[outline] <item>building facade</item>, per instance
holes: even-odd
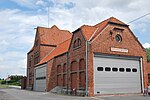
[[[36,33],[34,44],[32,48],[27,54],[27,88],[29,89],[33,89],[34,85],[34,71],[35,65],[39,63],[47,54],[57,47],[57,45],[70,38],[71,38],[72,34],[69,31],[63,30],[58,29],[55,25],[50,28],[38,27],[37,26]]]
[[[144,87],[147,87],[148,81],[148,77],[146,67],[147,64],[146,59],[146,54],[145,50],[141,44],[130,29],[128,25],[124,23],[113,17],[110,18],[99,23],[93,26],[85,25],[82,26],[73,32],[73,35],[62,41],[56,45],[45,54],[33,68],[30,67],[29,72],[33,72],[33,81],[31,81],[33,85],[34,90],[39,91],[50,91],[55,90],[56,87],[64,91],[68,94],[82,95],[83,94],[91,96],[102,94],[109,94],[132,93],[139,93],[143,92]],[[32,50],[28,53],[29,57],[33,52]],[[47,38],[47,41],[51,41],[51,38]],[[30,80],[30,73],[28,76],[29,80]],[[45,50],[41,51],[44,52]],[[28,84],[31,82],[29,81]],[[68,36],[63,36],[66,37]],[[28,59],[30,62],[29,58]]]
[[[147,70],[146,68],[147,72],[148,80],[148,85],[150,85],[150,62],[148,62],[147,65]]]

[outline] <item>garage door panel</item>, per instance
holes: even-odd
[[[34,89],[36,91],[46,91],[46,66],[41,66],[43,67],[40,66],[36,68],[35,69],[35,74],[34,78],[35,76]]]
[[[95,57],[94,58],[94,93],[97,94],[97,93],[106,94],[124,93],[140,93],[141,91],[140,71],[140,65],[139,58],[131,58],[123,57],[117,58],[113,56],[105,57],[100,57],[102,56],[97,57],[97,56]],[[98,70],[97,66],[98,67],[102,67],[104,69],[102,70]],[[111,69],[108,72],[105,68],[107,68],[106,67]],[[117,68],[117,71],[113,71],[112,69],[115,68]],[[123,70],[124,71],[119,70],[121,67]],[[130,70],[131,71],[126,71],[126,69]]]
[[[96,74],[97,76],[96,79],[101,79],[101,78],[119,78],[122,77],[122,78],[137,78],[137,75],[139,75],[140,73],[137,73],[137,74],[132,74],[132,73],[128,74],[127,72],[126,74],[118,73],[117,74],[114,74],[114,73],[103,73],[103,74]],[[106,74],[104,75],[104,74]],[[118,75],[118,74],[120,74]],[[113,74],[113,75],[112,75]],[[127,74],[127,75],[126,75]]]
[[[99,81],[99,78],[97,78],[94,80],[96,81],[94,82],[99,84],[100,81],[101,85],[103,83],[108,83],[112,82],[112,80],[116,83],[127,83],[125,82],[130,83],[136,83],[140,81],[136,79],[134,81],[133,78],[128,78],[124,79],[120,78],[113,78],[111,81],[110,78],[101,78]],[[120,82],[120,80],[121,80],[121,81]]]
[[[102,83],[104,84],[95,84],[95,87],[96,85],[98,89],[98,87],[105,88],[132,88],[130,87],[136,88],[139,86],[134,84],[136,83],[126,84],[128,83],[121,84],[123,83],[110,84],[106,84]]]

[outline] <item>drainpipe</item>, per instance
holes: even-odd
[[[68,88],[69,90],[68,81],[68,51],[66,54],[66,84],[67,88],[65,89],[67,89],[66,94],[68,94]]]
[[[145,68],[144,70],[143,65],[142,60],[143,62],[142,56],[140,59],[140,64],[141,68],[140,66],[141,70],[140,68],[141,72],[140,70],[141,74],[141,92],[144,93],[144,72]],[[145,66],[144,65],[144,67],[145,67]]]
[[[88,41],[86,41],[86,88],[85,93],[86,91],[86,96],[88,96]]]

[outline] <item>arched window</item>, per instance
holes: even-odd
[[[57,74],[61,73],[61,65],[58,65],[57,68]]]
[[[63,66],[63,72],[66,72],[66,62]]]
[[[86,81],[85,71],[86,67],[85,66],[85,60],[84,59],[80,59],[79,66],[79,71],[80,69],[79,76],[79,88],[84,89],[85,89],[85,79]]]
[[[85,60],[83,59],[81,59],[79,63],[79,70],[85,70]]]
[[[78,42],[78,46],[81,46],[81,41],[78,37],[77,42],[78,40],[77,44]]]
[[[77,48],[81,46],[81,40],[78,38],[77,37],[74,41],[73,48]]]
[[[74,48],[78,47],[77,46],[76,43],[77,45],[77,41],[75,39],[73,47]]]
[[[75,62],[74,60],[71,64],[71,71],[77,71],[77,66],[78,68],[77,64],[76,60]]]

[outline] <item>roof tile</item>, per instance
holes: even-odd
[[[81,28],[82,31],[87,41],[88,40],[91,38],[91,40],[95,38],[108,24],[108,22],[112,22],[121,24],[126,25],[126,24],[119,20],[113,17],[110,17],[110,18],[103,21],[93,26],[83,25]],[[92,39],[91,37],[92,35]]]
[[[55,45],[59,44],[68,39],[73,35],[68,31],[64,30],[61,30],[55,25],[50,28],[38,27],[39,37],[40,35],[41,44],[44,44]]]

